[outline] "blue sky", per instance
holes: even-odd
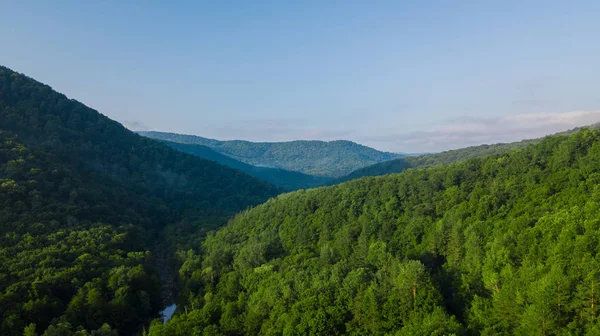
[[[520,140],[600,121],[600,19],[600,1],[159,1],[16,1],[1,2],[0,38],[3,42],[0,63],[42,81],[133,129],[149,129],[193,134],[220,139],[244,139],[256,141],[281,141],[299,139],[349,139],[384,150],[408,152],[436,151],[483,143]]]

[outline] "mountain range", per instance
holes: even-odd
[[[399,157],[401,155],[381,151],[349,141],[341,140],[325,142],[319,141],[261,142],[253,142],[238,140],[222,141],[204,138],[198,136],[150,131],[138,132],[138,133],[150,138],[178,143],[201,145],[208,147],[222,154],[251,165],[261,167],[276,168],[299,172],[310,175],[324,177],[341,177],[357,169],[373,164]]]
[[[161,140],[168,145],[176,149],[205,159],[212,160],[233,168],[239,169],[257,178],[278,186],[287,191],[301,189],[305,189],[327,185],[333,185],[367,176],[375,176],[399,173],[409,168],[419,168],[432,166],[440,164],[448,164],[475,158],[481,158],[514,150],[518,150],[541,141],[545,138],[535,138],[509,143],[487,144],[446,151],[438,153],[414,154],[396,154],[396,158],[386,160],[357,169],[347,174],[336,178],[310,175],[292,171],[250,165],[218,152],[206,146],[186,143]],[[219,144],[220,141],[193,136],[170,133],[152,132],[137,132],[143,135],[158,139],[166,138],[177,139],[181,141],[193,141],[198,138],[205,143]],[[583,128],[595,129],[600,127],[599,123],[558,133],[555,135],[564,135],[571,134]],[[252,148],[253,146],[260,147],[265,143],[256,143],[244,141],[244,146]],[[300,171],[308,167],[299,166]],[[340,172],[335,172],[331,174],[339,176]],[[335,166],[331,166],[330,170],[335,171]],[[290,143],[278,143],[283,146]]]
[[[155,322],[150,329],[150,335],[180,335],[203,332],[240,335],[277,334],[308,335],[542,335],[595,334],[600,330],[597,323],[600,312],[597,306],[600,275],[600,190],[600,130],[581,130],[569,135],[551,136],[524,148],[493,155],[378,177],[364,178],[334,186],[284,194],[237,216],[202,244],[202,254],[191,254],[180,271],[190,289],[187,304],[196,308],[181,313],[164,325]],[[193,275],[200,267],[204,276]]]
[[[275,185],[287,191],[317,187],[328,183],[333,179],[327,177],[310,175],[298,172],[275,168],[271,168],[251,165],[219,153],[209,147],[201,145],[180,143],[165,141],[162,142],[179,151],[193,155],[204,159],[211,160],[232,168],[238,169],[250,175]]]
[[[543,141],[545,137],[540,138],[528,139],[516,142],[508,143],[487,144],[446,151],[438,153],[433,153],[414,155],[408,155],[362,168],[356,170],[345,176],[330,180],[328,184],[336,184],[367,176],[375,176],[399,173],[409,168],[419,168],[428,167],[441,164],[449,164],[475,158],[482,158],[525,148],[529,146]],[[554,134],[554,136],[561,135],[569,135],[574,133],[583,129],[596,129],[600,128],[600,122],[595,124],[579,127]]]
[[[15,71],[0,66],[0,334],[34,336],[203,335],[600,335],[600,188],[600,131],[594,126],[512,144],[485,145],[434,154],[402,157],[345,141],[323,142],[254,143],[242,141],[222,141],[168,133],[135,133],[89,107]],[[176,313],[166,324],[158,312],[176,302]]]

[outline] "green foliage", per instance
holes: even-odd
[[[93,329],[99,328],[106,321],[126,332],[132,332],[142,323],[154,315],[161,305],[157,282],[150,260],[150,253],[145,251],[143,243],[149,238],[145,227],[151,226],[153,218],[143,215],[143,206],[135,202],[136,195],[90,179],[85,179],[70,169],[50,159],[41,151],[30,150],[5,132],[0,132],[0,176],[9,181],[10,188],[0,189],[0,312],[1,316],[0,335],[20,335],[27,325],[26,333],[33,335],[36,330],[32,323],[38,326],[41,333],[55,318]],[[126,278],[111,287],[107,287],[112,272],[125,269],[138,275]],[[61,327],[57,326],[47,334],[58,334]],[[18,170],[9,163],[20,161]]]
[[[221,154],[210,148],[202,145],[179,143],[167,141],[162,141],[171,147],[183,152],[209,160],[215,161],[232,168],[240,170],[250,175],[278,186],[285,190],[290,191],[301,189],[306,189],[324,185],[332,179],[326,177],[309,175],[298,172],[281,169],[255,166],[236,160],[228,156]]]
[[[24,143],[42,148],[54,159],[60,160],[79,172],[104,177],[127,188],[168,201],[168,211],[179,217],[183,213],[198,216],[219,216],[233,212],[252,204],[256,204],[277,193],[273,186],[255,179],[237,170],[225,167],[212,161],[199,159],[172,149],[164,144],[138,135],[80,103],[54,91],[49,87],[24,76],[13,72],[0,66],[0,88],[2,95],[0,102],[0,128],[17,134]]]
[[[600,131],[585,130],[569,136],[550,137],[532,146],[483,159],[472,159],[451,165],[408,170],[401,174],[361,179],[335,186],[284,194],[237,216],[203,243],[201,255],[193,254],[182,274],[192,286],[186,310],[164,325],[154,324],[150,330],[151,335],[217,334],[230,335],[278,334],[293,335],[319,334],[476,335],[592,335],[597,333],[600,314],[598,306],[600,257]]]
[[[259,143],[238,140],[228,141],[219,141],[196,136],[158,132],[138,132],[143,135],[151,138],[173,142],[187,144],[203,145],[239,161],[259,167],[276,168],[299,172],[310,175],[325,177],[341,177],[357,169],[380,162],[390,160],[400,155],[378,151],[372,148],[357,144],[353,142],[340,140],[327,142],[319,141],[296,141],[267,143],[263,142]]]
[[[363,177],[372,176],[377,176],[391,174],[395,173],[399,173],[403,171],[412,167],[410,160],[409,162],[410,157],[402,157],[368,166],[354,171],[349,174],[332,180],[327,183],[329,185],[333,185],[345,182]]]
[[[275,187],[236,170],[176,151],[161,143],[139,136],[93,110],[25,76],[0,66],[0,335],[40,334],[47,335],[130,335],[138,333],[143,325],[156,316],[162,304],[156,261],[150,251],[165,226],[172,232],[195,237],[222,224],[233,213],[264,201],[278,192]]]

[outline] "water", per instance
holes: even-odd
[[[166,323],[172,317],[174,313],[176,308],[176,304],[172,304],[168,306],[165,309],[160,312],[161,317],[162,315],[163,323]]]

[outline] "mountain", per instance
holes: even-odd
[[[356,170],[345,176],[330,181],[330,184],[336,184],[367,176],[377,176],[402,172],[406,169],[411,168],[427,167],[439,164],[449,164],[473,158],[481,158],[527,147],[532,144],[540,142],[543,139],[524,140],[519,142],[509,143],[502,143],[490,145],[480,145],[437,153],[414,156],[407,156],[379,163]]]
[[[140,134],[151,138],[179,143],[203,145],[232,158],[255,166],[277,168],[304,173],[310,175],[326,177],[341,177],[357,169],[373,164],[397,158],[398,154],[383,152],[353,142],[340,140],[327,142],[321,141],[303,141],[275,142],[271,143],[263,142],[258,143],[238,140],[226,141],[220,141],[191,135],[157,132],[137,132]]]
[[[395,159],[376,164],[362,168],[352,172],[345,176],[339,178],[333,179],[328,182],[328,185],[333,185],[338,184],[356,179],[363,177],[374,176],[386,175],[388,174],[399,173],[409,168],[414,167],[409,157],[403,157],[401,158]]]
[[[330,185],[336,184],[367,176],[376,176],[402,172],[406,169],[413,168],[427,167],[442,164],[448,164],[470,159],[475,158],[481,158],[497,154],[504,153],[511,150],[517,150],[541,142],[545,137],[542,138],[528,139],[517,142],[507,143],[501,143],[489,145],[487,144],[446,151],[437,153],[418,155],[409,155],[388,161],[379,163],[356,170],[345,176],[329,181]],[[600,123],[596,123],[588,126],[580,127],[554,134],[555,135],[568,135],[573,134],[582,129],[596,129],[600,128]]]
[[[288,191],[311,188],[324,185],[332,179],[325,177],[309,175],[297,172],[274,168],[262,167],[253,166],[219,153],[206,146],[200,145],[171,142],[169,141],[162,141],[167,145],[180,151],[202,158],[214,161],[232,168],[240,170],[250,175],[280,187]]]
[[[162,143],[135,134],[118,123],[30,78],[0,66],[0,335],[16,335],[42,333],[46,335],[71,335],[79,329],[96,330],[97,335],[112,335],[113,331],[125,335],[136,335],[150,319],[156,316],[162,304],[160,276],[166,265],[156,265],[156,246],[165,239],[162,232],[167,227],[187,237],[218,227],[236,212],[265,201],[279,192],[275,187],[237,170],[177,151]]]
[[[187,307],[166,324],[152,323],[149,335],[219,334],[234,335],[278,334],[365,335],[594,335],[600,332],[598,299],[600,272],[600,131],[584,130],[569,136],[551,136],[522,149],[430,168],[408,170],[400,174],[360,179],[338,185],[284,194],[237,216],[203,243],[203,255],[190,254],[180,271],[190,291]]]

